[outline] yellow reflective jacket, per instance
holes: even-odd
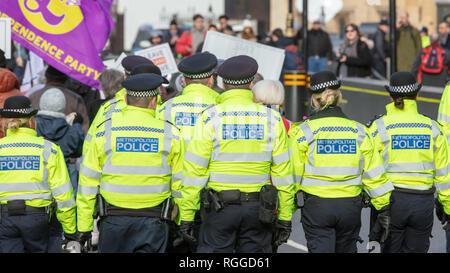
[[[123,108],[121,113],[113,116],[97,127],[94,133],[88,150],[80,167],[79,185],[77,199],[78,230],[83,232],[93,230],[93,220],[92,215],[95,209],[96,194],[100,193],[107,203],[119,207],[135,209],[154,207],[160,204],[171,195],[171,190],[180,190],[173,187],[174,183],[181,179],[182,169],[182,157],[185,151],[184,143],[177,129],[173,125],[155,118],[155,110],[145,109],[128,105]]]
[[[25,200],[26,205],[36,207],[43,207],[50,206],[54,198],[57,206],[56,216],[66,233],[73,234],[76,230],[76,210],[72,187],[63,154],[59,146],[49,141],[37,136],[36,131],[28,128],[19,128],[16,132],[8,130],[6,137],[0,139],[0,203],[5,204],[10,200]]]
[[[376,120],[371,125],[370,130],[375,142],[377,149],[382,156],[384,161],[384,165],[388,176],[392,181],[395,187],[416,190],[427,190],[431,189],[434,183],[438,193],[439,198],[447,214],[450,214],[450,176],[448,172],[449,156],[447,138],[443,135],[441,126],[435,121],[418,113],[416,101],[404,99],[404,109],[397,109],[393,102],[386,106],[387,114]]]
[[[388,204],[393,186],[386,176],[382,159],[375,147],[373,140],[366,127],[355,121],[348,119],[339,107],[330,107],[313,115],[309,119],[294,127],[289,133],[290,137],[289,141],[292,161],[294,168],[294,176],[297,187],[296,189],[324,198],[338,198],[359,196],[363,187],[370,197],[372,203],[376,209],[380,209]]]
[[[438,111],[438,115],[437,120],[443,125],[447,138],[449,145],[450,143],[450,90],[450,81],[446,86],[441,98],[441,100]]]
[[[262,186],[270,183],[270,178],[278,190],[279,200],[279,210],[278,218],[282,220],[291,220],[294,204],[294,189],[291,164],[289,158],[286,130],[279,114],[265,106],[254,103],[251,90],[235,90],[225,91],[217,99],[218,104],[204,111],[198,119],[194,129],[194,135],[190,142],[184,158],[182,186],[182,195],[180,207],[181,220],[188,221],[193,221],[196,210],[200,210],[200,200],[199,193],[205,186],[219,192],[223,190],[239,190],[243,192],[259,192]]]

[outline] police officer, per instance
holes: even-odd
[[[312,75],[311,80],[312,104],[316,110],[307,120],[293,127],[289,133],[289,140],[291,153],[291,161],[294,167],[294,176],[298,192],[297,197],[298,206],[303,207],[301,220],[307,242],[308,250],[313,253],[357,253],[356,244],[361,227],[362,189],[370,196],[372,205],[380,212],[376,224],[381,236],[380,241],[384,240],[388,233],[389,215],[389,198],[393,187],[391,182],[386,177],[382,159],[373,145],[373,140],[367,128],[359,123],[348,118],[338,106],[342,99],[342,95],[339,89],[341,83],[331,71],[323,71]]]
[[[436,187],[439,200],[443,206],[446,215],[450,214],[450,176],[448,172],[449,157],[447,140],[440,125],[435,121],[418,113],[416,99],[421,86],[410,72],[397,72],[391,75],[390,86],[384,86],[390,95],[393,102],[386,106],[386,114],[374,121],[370,128],[377,149],[382,156],[387,174],[392,181],[395,188],[392,194],[391,217],[392,215],[391,230],[383,251],[389,253],[405,253],[414,252],[427,253],[430,244],[429,239],[433,224],[434,192]]]
[[[246,56],[236,56],[225,61],[218,69],[218,73],[223,79],[225,92],[218,97],[218,105],[209,108],[200,115],[194,129],[194,135],[190,142],[184,158],[184,163],[180,209],[181,220],[180,229],[186,239],[192,240],[194,214],[200,207],[200,193],[207,198],[202,198],[204,214],[200,231],[197,252],[203,253],[220,252],[230,253],[234,251],[241,253],[265,253],[272,252],[272,223],[277,223],[282,231],[275,240],[280,244],[289,238],[293,208],[293,184],[292,169],[288,154],[287,137],[280,115],[271,109],[253,102],[252,81],[258,69],[258,64],[253,58]],[[274,213],[279,201],[278,214]],[[269,184],[272,177],[274,188]]]
[[[164,252],[167,246],[168,226],[166,222],[161,219],[163,207],[170,201],[171,189],[176,181],[181,179],[182,163],[182,157],[184,153],[184,144],[178,130],[171,124],[155,118],[155,110],[160,86],[164,80],[160,75],[145,73],[128,77],[122,84],[126,91],[126,105],[119,114],[107,119],[94,132],[91,144],[82,163],[83,170],[80,174],[79,189],[77,196],[77,203],[78,229],[82,234],[82,244],[89,239],[93,226],[93,214],[95,210],[97,193],[97,206],[105,206],[105,211],[99,211],[100,216],[104,215],[99,222],[99,252],[123,252],[127,253],[138,252]]]
[[[447,82],[445,89],[442,95],[441,100],[438,111],[438,117],[437,119],[443,127],[445,134],[447,138],[447,142],[450,144],[450,86],[450,82]],[[436,203],[437,212],[439,211],[441,212],[437,214],[442,223],[445,224],[444,229],[446,231],[447,245],[447,250],[446,248],[447,253],[450,253],[450,225],[448,221],[447,217],[445,217],[446,214],[450,214],[450,211],[443,213],[443,208],[440,208],[439,203]],[[449,147],[449,154],[450,152],[450,146]]]
[[[30,100],[24,96],[12,96],[5,101],[4,108],[0,110],[3,128],[7,129],[6,136],[0,140],[0,253],[44,253],[48,251],[49,229],[49,218],[53,213],[52,209],[56,208],[56,216],[62,226],[67,240],[77,240],[76,231],[76,210],[72,187],[62,151],[56,144],[37,136],[34,115],[38,112],[32,108]],[[56,207],[52,206],[53,199],[56,201]]]

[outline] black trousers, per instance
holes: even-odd
[[[362,205],[360,196],[345,198],[321,198],[313,195],[307,194],[305,204],[301,211],[301,220],[307,242],[308,251],[312,253],[357,253],[357,248],[356,244],[358,239],[361,226],[361,213]]]
[[[46,213],[42,212],[27,212],[27,214],[22,216],[8,216],[8,213],[2,213],[2,217],[0,227],[0,253],[46,253],[48,249],[49,231],[48,217]]]
[[[271,245],[272,235],[271,226],[263,224],[259,220],[259,201],[251,201],[247,202],[243,202],[239,205],[226,205],[221,211],[217,212],[213,209],[206,213],[206,219],[201,223],[197,252],[202,253],[271,253],[272,249]]]
[[[169,228],[168,224],[159,218],[152,217],[108,216],[99,220],[99,253],[165,253],[167,245]]]
[[[434,217],[434,198],[433,194],[427,194],[425,195],[400,192],[395,190],[391,195],[391,219],[390,234],[384,246],[383,251],[385,253],[425,253],[428,251],[430,244],[430,237],[433,225]]]

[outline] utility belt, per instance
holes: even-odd
[[[427,190],[420,190],[410,189],[395,187],[394,185],[394,191],[396,192],[412,194],[425,195],[429,195],[434,194],[434,193],[436,189],[434,185],[429,189]]]
[[[278,206],[278,200],[277,189],[271,185],[266,185],[262,187],[260,192],[254,192],[248,193],[237,190],[226,190],[218,192],[210,188],[205,188],[200,192],[201,204],[201,217],[203,222],[205,221],[207,212],[210,212],[212,208],[217,212],[221,211],[226,205],[240,205],[244,202],[259,201],[260,205],[259,216],[260,221],[264,223],[275,223]]]
[[[5,204],[1,204],[0,207],[0,224],[1,222],[1,214],[4,213],[8,213],[8,216],[21,216],[29,214],[27,213],[39,212],[44,213],[48,215],[48,219],[49,223],[52,215],[55,205],[55,203],[49,206],[43,207],[36,207],[30,206],[25,204],[25,200],[10,200]]]
[[[298,209],[299,208],[303,208],[305,203],[307,199],[314,195],[307,193],[301,190],[300,190],[295,194],[294,199],[294,201]],[[360,195],[359,195],[361,198],[362,207],[365,208],[369,207],[370,205],[370,197],[363,189]]]
[[[144,217],[151,217],[160,218],[163,220],[171,221],[172,203],[172,198],[171,196],[163,202],[157,206],[153,207],[144,208],[138,209],[134,209],[119,207],[110,204],[105,201],[101,194],[97,194],[96,198],[97,206],[97,211],[94,215],[95,219],[98,215],[99,217],[114,216],[121,216]]]

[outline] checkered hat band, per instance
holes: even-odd
[[[23,114],[29,114],[34,111],[34,109],[28,108],[24,109],[3,109],[3,112],[11,112]]]
[[[198,74],[191,74],[183,73],[183,74],[185,78],[194,79],[201,79],[208,78],[213,74],[213,70],[211,70],[211,71]]]
[[[223,79],[223,83],[231,85],[242,85],[247,84],[253,81],[254,80],[254,76],[251,77],[246,79],[235,80],[229,79]]]
[[[339,81],[337,80],[333,80],[335,81],[330,81],[313,85],[310,88],[310,90],[315,91],[327,88],[334,86],[339,85]]]
[[[419,85],[420,84],[416,83],[415,84],[399,86],[389,86],[389,88],[390,92],[395,93],[401,93],[406,94],[415,92],[419,89]]]
[[[127,95],[133,96],[136,97],[151,97],[155,96],[159,94],[159,89],[153,89],[155,90],[139,91],[127,90]]]

